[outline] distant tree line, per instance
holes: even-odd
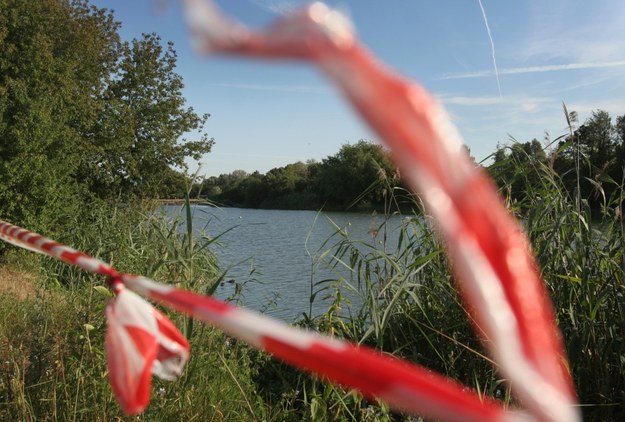
[[[398,206],[390,200],[391,194],[405,195],[406,190],[399,171],[394,167],[386,150],[377,144],[362,140],[354,144],[343,145],[338,153],[320,161],[299,162],[273,169],[264,175],[257,172],[249,174],[242,170],[206,179],[194,186],[192,194],[222,205],[255,208],[304,209],[381,209],[389,204]],[[616,195],[622,194],[625,163],[625,115],[616,118],[615,124],[607,111],[597,110],[578,128],[576,113],[567,113],[570,126],[570,133],[544,145],[536,139],[526,142],[515,141],[508,145],[498,145],[492,156],[492,161],[486,168],[506,196],[516,203],[521,203],[526,195],[531,194],[545,179],[541,176],[547,172],[560,179],[568,192],[574,196],[579,189],[580,196],[594,209],[598,209]],[[183,192],[184,180],[180,179],[178,193]],[[410,202],[399,199],[399,207]]]
[[[343,145],[338,153],[319,161],[298,162],[279,168],[275,168],[264,174],[257,172],[249,174],[239,169],[231,173],[205,179],[201,184],[196,185],[193,193],[222,205],[256,208],[302,209],[327,209],[336,210],[382,208],[394,188],[401,186],[401,180],[398,172],[392,163],[386,150],[380,145],[362,140],[354,144]]]
[[[558,178],[571,198],[578,198],[586,202],[591,209],[598,210],[607,205],[622,200],[625,177],[625,115],[619,116],[613,121],[608,112],[596,109],[583,124],[578,126],[576,112],[567,113],[569,133],[548,143],[547,149],[536,139],[523,143],[516,142],[511,145],[498,147],[493,156],[493,163],[487,168],[499,186],[512,201],[521,204],[526,196],[535,193],[546,179],[541,176],[548,173]]]

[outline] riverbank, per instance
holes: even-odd
[[[187,201],[187,199],[183,198],[172,198],[168,199],[155,199],[154,202],[160,205],[184,205]],[[207,204],[211,203],[208,200],[204,199],[188,199],[188,202],[192,204]]]
[[[339,227],[320,241],[326,248],[306,259],[310,269],[322,266],[348,268],[347,276],[336,271],[308,284],[309,303],[324,303],[320,314],[300,317],[297,325],[347,339],[426,366],[490,396],[498,397],[511,407],[517,406],[475,337],[450,273],[443,245],[423,218],[400,219],[401,231],[392,241],[392,248],[375,248],[376,238],[355,239]],[[105,281],[39,255],[9,248],[12,266],[0,268],[0,420],[79,419],[102,421],[122,418],[106,377],[104,338],[106,327],[103,315],[109,297],[93,287],[103,286]],[[593,221],[587,208],[577,211],[577,204],[554,189],[542,191],[523,204],[523,224],[543,272],[569,358],[569,364],[586,420],[620,420],[625,414],[625,369],[622,364],[625,349],[620,335],[625,328],[623,271],[621,264],[625,246],[623,228],[608,214],[601,223]],[[295,370],[210,327],[191,323],[179,314],[169,314],[191,342],[192,357],[180,380],[170,383],[154,380],[151,407],[135,420],[319,420],[406,421],[410,418],[389,411],[386,407]],[[210,247],[194,236],[196,223],[179,220],[172,225],[162,219],[162,215],[129,206],[119,213],[117,208],[93,210],[88,223],[65,235],[67,244],[93,254],[122,270],[175,282],[192,291],[208,293],[230,274],[218,264]],[[282,215],[268,218],[282,235],[307,241],[305,233],[288,232]],[[244,231],[240,241],[257,241],[269,249],[269,239]],[[247,284],[238,285],[235,300],[245,306]],[[264,269],[268,278],[283,271],[276,265]],[[247,273],[256,278],[257,270],[251,263]],[[352,300],[346,289],[361,300]]]

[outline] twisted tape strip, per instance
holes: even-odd
[[[420,193],[428,210],[434,217],[449,249],[452,265],[463,294],[478,324],[477,330],[502,371],[511,381],[513,391],[540,421],[580,421],[574,389],[552,307],[525,236],[503,205],[490,179],[472,163],[463,148],[460,136],[441,106],[421,87],[395,74],[380,64],[357,41],[351,23],[339,13],[320,3],[315,3],[282,19],[264,30],[255,31],[221,14],[212,1],[186,0],[188,22],[199,50],[208,53],[219,53],[273,59],[292,59],[310,61],[333,82],[360,115],[390,148],[392,156],[414,191]]]
[[[463,151],[460,137],[443,110],[424,89],[397,76],[383,67],[356,42],[351,24],[341,15],[318,2],[264,30],[255,32],[221,14],[211,2],[187,0],[188,20],[198,46],[202,51],[263,57],[310,60],[335,83],[352,105],[390,147],[394,158],[414,190],[421,193],[429,211],[436,219],[450,251],[451,261],[466,300],[474,315],[486,345],[512,383],[513,390],[527,407],[532,417],[508,412],[492,399],[482,397],[439,375],[368,349],[294,328],[255,313],[234,307],[218,300],[157,283],[147,278],[119,273],[107,264],[87,255],[8,223],[0,222],[0,238],[16,245],[40,252],[107,277],[111,285],[121,282],[137,292],[216,326],[297,366],[384,400],[401,409],[439,419],[465,421],[535,420],[544,421],[579,421],[580,417],[561,341],[554,323],[554,314],[528,244],[520,229],[506,211],[489,179],[471,163]]]
[[[506,412],[500,404],[490,398],[477,396],[474,392],[455,382],[426,369],[364,347],[293,327],[258,313],[239,308],[214,298],[197,294],[152,280],[145,277],[122,273],[100,260],[55,241],[6,222],[0,220],[0,239],[17,246],[47,255],[90,272],[103,275],[110,281],[111,288],[120,291],[119,283],[141,295],[220,328],[227,333],[300,368],[327,378],[344,386],[357,389],[369,397],[382,399],[393,407],[409,412],[448,421],[509,421],[526,420],[523,415]]]

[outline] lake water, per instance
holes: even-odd
[[[339,269],[330,270],[327,265],[319,264],[318,256],[345,237],[336,234],[338,228],[352,240],[374,244],[380,248],[397,241],[402,219],[398,216],[391,216],[385,233],[377,230],[384,221],[383,216],[355,213],[320,213],[309,211],[266,210],[231,208],[218,208],[206,206],[192,205],[194,227],[198,232],[214,238],[227,231],[219,240],[219,245],[211,248],[219,259],[220,269],[229,269],[225,281],[216,291],[216,296],[225,299],[232,296],[238,286],[242,286],[243,300],[245,306],[287,321],[291,321],[309,311],[311,283],[327,279],[338,279],[342,276],[349,278],[349,268],[339,265]],[[320,294],[314,301],[313,315],[319,315],[326,310],[329,302],[322,299]],[[180,214],[180,206],[164,206],[165,213],[172,218]],[[357,301],[357,297],[350,298]]]

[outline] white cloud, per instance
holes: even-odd
[[[251,0],[252,3],[259,7],[272,13],[282,15],[286,15],[291,13],[300,8],[304,2],[293,0]]]
[[[571,70],[600,68],[619,67],[625,66],[625,60],[620,60],[616,61],[594,62],[583,62],[554,65],[533,66],[512,68],[503,69],[499,69],[499,75],[521,74],[547,72]],[[439,79],[461,79],[470,78],[489,77],[494,75],[493,70],[483,70],[485,71],[467,72],[466,73],[450,74]]]
[[[609,61],[622,55],[625,50],[625,39],[622,35],[622,29],[625,25],[625,2],[609,0],[598,0],[591,3],[582,1],[558,0],[545,1],[541,0],[535,0],[530,3],[532,12],[530,21],[528,25],[528,36],[521,47],[515,52],[515,56],[524,61],[549,60],[580,62],[594,62]]]
[[[541,104],[549,103],[555,101],[555,99],[543,97],[531,97],[507,96],[503,97],[495,96],[439,96],[439,100],[446,105],[450,105],[474,107],[497,106],[512,106],[528,112],[537,110]]]
[[[570,83],[563,87],[551,91],[552,94],[558,93],[573,92],[585,88],[602,84],[609,81],[613,80],[613,78],[607,76],[597,77],[595,74],[591,77],[578,80],[580,81]]]
[[[456,96],[450,97],[442,96],[438,98],[445,104],[448,105],[473,106],[485,106],[489,105],[500,104],[504,101],[502,97],[496,96],[484,96],[476,97],[460,96]]]
[[[625,114],[625,104],[621,98],[616,99],[606,99],[590,102],[585,102],[575,101],[566,104],[568,111],[575,111],[581,115],[590,114],[591,112],[599,109],[607,111],[614,117],[620,115]]]

